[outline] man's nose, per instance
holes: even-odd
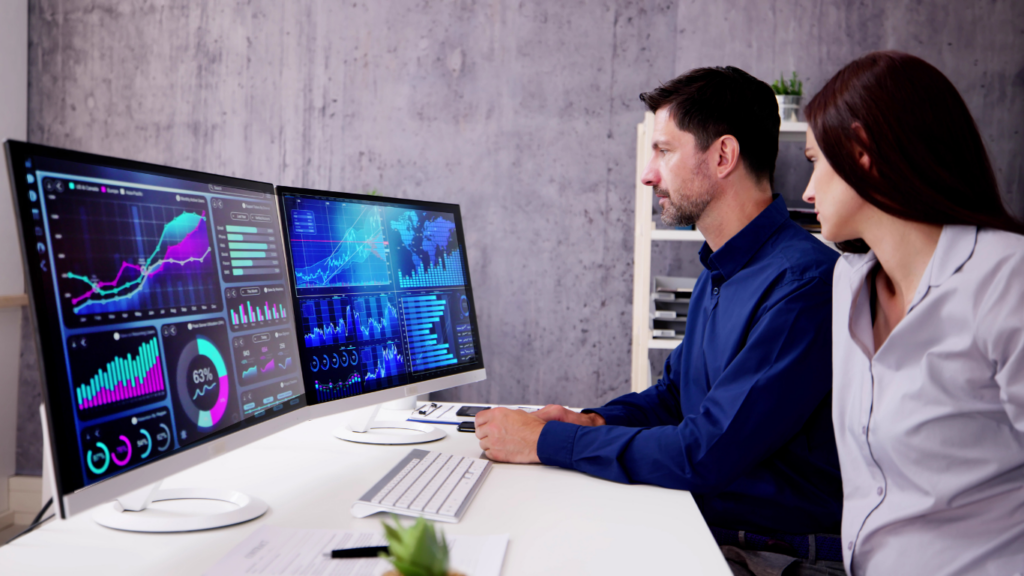
[[[815,195],[810,185],[809,184],[802,195],[803,201],[807,203],[814,204],[815,200]]]
[[[648,164],[641,178],[641,182],[646,186],[657,186],[660,181],[660,175],[654,165],[654,161],[653,159]]]

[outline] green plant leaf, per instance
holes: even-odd
[[[397,516],[393,516],[394,526],[382,521],[389,544],[390,556],[385,556],[403,576],[446,576],[448,566],[449,552],[444,534],[436,530],[434,524],[421,517],[409,527],[402,526]]]

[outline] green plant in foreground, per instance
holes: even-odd
[[[773,81],[772,88],[776,95],[787,95],[802,96],[802,81],[799,80],[796,72],[794,71],[790,80],[786,81],[780,72],[780,79]]]
[[[443,532],[435,531],[434,524],[421,517],[409,527],[402,526],[397,517],[393,517],[396,525],[392,526],[382,521],[389,547],[390,557],[381,553],[381,557],[389,561],[399,573],[405,576],[444,576],[448,574],[449,551]]]

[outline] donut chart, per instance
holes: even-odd
[[[224,415],[228,405],[230,394],[230,387],[227,366],[217,346],[206,336],[198,335],[182,349],[177,362],[176,385],[181,404],[190,420],[201,429],[211,428],[219,423]]]
[[[96,475],[101,475],[105,473],[110,463],[110,452],[104,442],[97,442],[95,446],[103,451],[103,464],[97,467],[94,463],[93,453],[91,449],[87,451],[86,462],[91,472]]]

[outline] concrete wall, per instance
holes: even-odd
[[[729,12],[715,2],[607,1],[281,2],[266,0],[197,3],[33,0],[31,6],[30,139],[43,143],[285,184],[457,202],[462,206],[489,381],[442,394],[445,399],[595,405],[628,391],[635,128],[643,113],[637,94],[694,66],[731,62],[767,79],[796,67],[812,90],[848,59],[896,40],[930,58],[911,43],[949,33],[961,40],[1000,35],[1007,40],[965,50],[946,46],[947,71],[968,96],[977,76],[955,77],[962,71],[1001,79],[1000,107],[1015,111],[978,115],[988,142],[1010,149],[994,155],[1004,185],[1021,189],[1020,143],[1003,135],[1007,124],[1020,128],[1022,59],[1022,10],[1010,0],[997,0],[971,19],[957,18],[955,1],[910,13],[910,1],[890,5],[854,3],[742,2]],[[698,274],[695,244],[669,244],[655,248],[655,273]],[[780,190],[796,198],[807,177],[805,161],[786,149],[780,164]],[[979,89],[972,111],[989,105],[988,89]]]
[[[0,77],[3,88],[0,92],[0,141],[10,138],[24,140],[27,135],[27,84],[28,0],[0,0]],[[0,529],[5,525],[4,512],[9,509],[8,479],[15,474],[16,466],[18,407],[18,371],[10,369],[0,372]],[[24,293],[24,281],[13,207],[10,197],[6,161],[0,158],[0,246],[11,247],[0,252],[0,296],[16,296]],[[0,366],[14,366],[18,364],[22,337],[21,311],[18,306],[0,308]]]

